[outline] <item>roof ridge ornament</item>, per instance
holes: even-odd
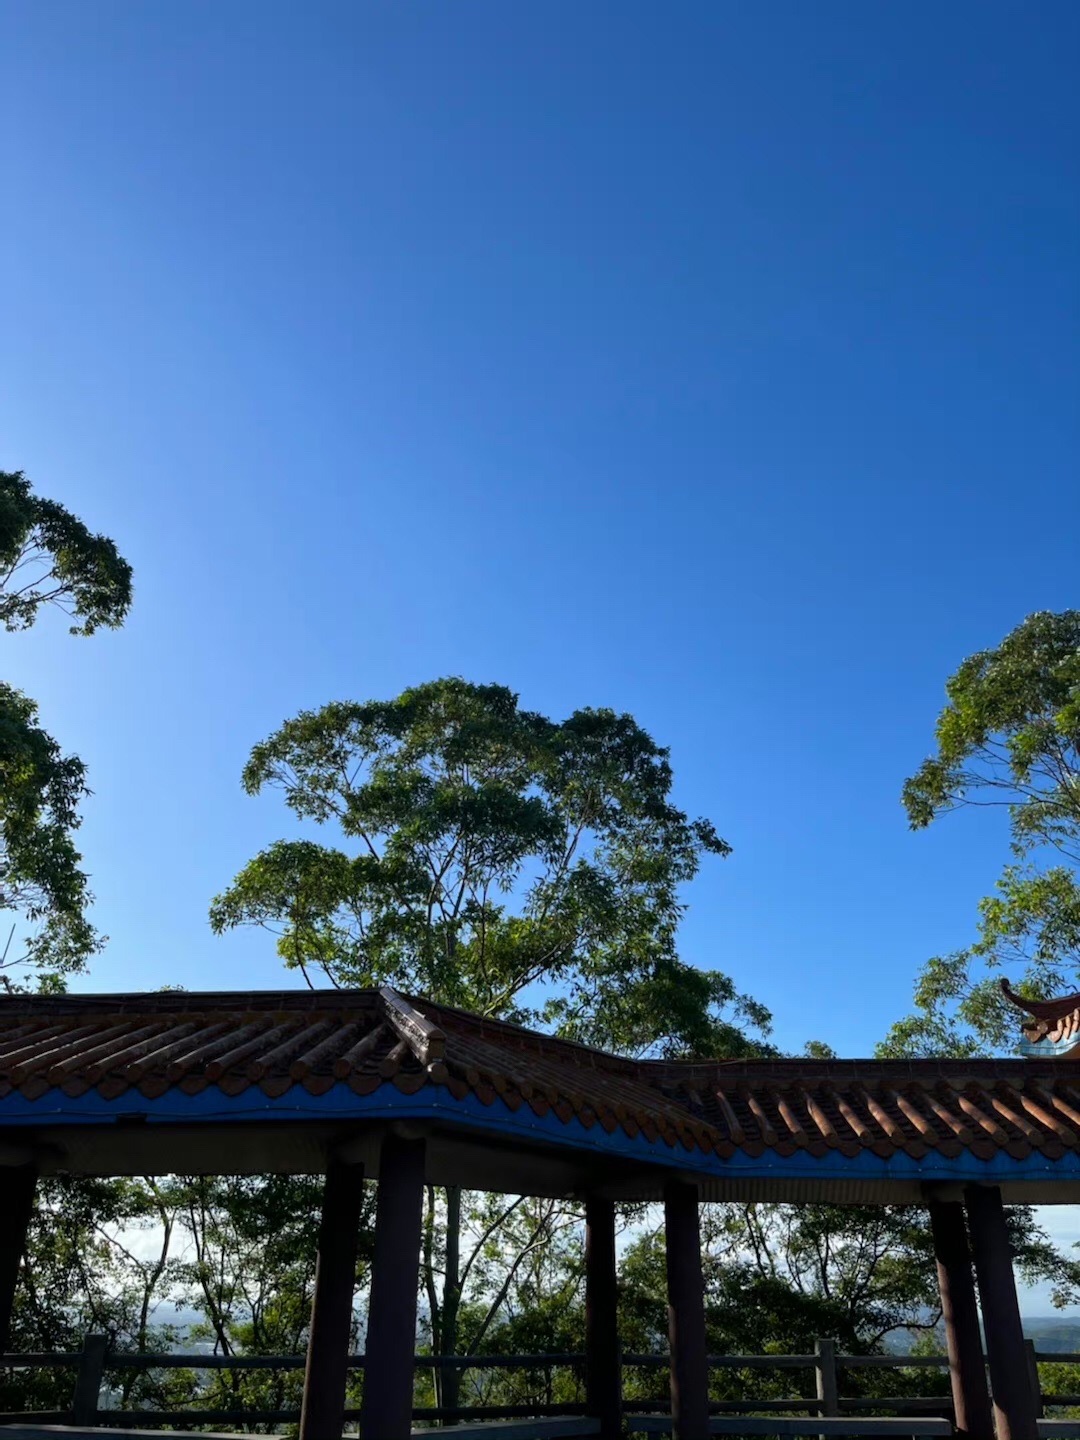
[[[1029,999],[1014,991],[1006,979],[1000,979],[1000,989],[1007,1000],[1030,1017],[1022,1023],[1021,1053],[1028,1058],[1080,1058],[1080,992],[1048,1000]]]
[[[407,1042],[422,1065],[426,1066],[445,1059],[446,1033],[428,1019],[411,1003],[387,984],[379,988],[380,1002],[388,1020],[401,1039]]]

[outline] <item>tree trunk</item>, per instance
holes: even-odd
[[[460,1186],[446,1188],[446,1221],[445,1266],[441,1312],[441,1348],[444,1355],[458,1355],[458,1319],[461,1297],[460,1266],[460,1244],[462,1193]],[[461,1372],[458,1368],[445,1368],[439,1372],[441,1379],[440,1404],[446,1410],[455,1412],[459,1404]],[[444,1419],[443,1424],[455,1423],[451,1414]]]

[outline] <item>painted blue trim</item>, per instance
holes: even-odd
[[[1080,1040],[1075,1036],[1070,1039],[1053,1042],[1043,1040],[1036,1042],[1022,1040],[1019,1045],[1019,1052],[1027,1059],[1058,1059],[1074,1054],[1080,1047]]]
[[[824,1179],[975,1182],[1034,1181],[1076,1184],[1080,1177],[1080,1154],[1070,1151],[1054,1161],[1036,1152],[1020,1160],[1001,1151],[988,1161],[966,1154],[951,1158],[932,1150],[919,1160],[901,1152],[885,1159],[866,1150],[848,1157],[833,1149],[818,1157],[799,1150],[786,1157],[767,1151],[757,1158],[738,1152],[726,1159],[639,1136],[634,1140],[620,1129],[609,1135],[598,1123],[589,1130],[576,1117],[565,1123],[552,1112],[537,1117],[525,1103],[514,1112],[498,1097],[487,1106],[472,1093],[457,1101],[443,1087],[427,1086],[410,1097],[388,1083],[365,1097],[356,1094],[343,1083],[316,1097],[297,1084],[280,1097],[268,1097],[254,1088],[232,1097],[211,1086],[192,1096],[175,1088],[150,1101],[134,1092],[109,1101],[93,1090],[74,1100],[55,1090],[34,1101],[14,1091],[0,1101],[0,1126],[94,1126],[137,1121],[149,1124],[288,1122],[386,1118],[448,1121],[475,1130],[593,1154],[605,1154],[714,1177],[793,1180]]]

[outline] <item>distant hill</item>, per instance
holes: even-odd
[[[1046,1317],[1024,1318],[1023,1325],[1025,1335],[1035,1341],[1036,1348],[1041,1351],[1060,1353],[1065,1352],[1080,1353],[1080,1319],[1050,1316]]]
[[[1040,1317],[1023,1317],[1022,1323],[1025,1336],[1033,1340],[1038,1351],[1058,1353],[1080,1353],[1080,1317],[1044,1316]],[[925,1332],[913,1331],[896,1331],[885,1339],[885,1349],[894,1354],[908,1353]],[[944,1349],[944,1330],[939,1324],[936,1335],[940,1344]]]

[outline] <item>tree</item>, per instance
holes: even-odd
[[[71,625],[72,634],[89,635],[101,626],[116,628],[123,624],[132,600],[132,571],[110,538],[95,534],[58,502],[36,496],[23,472],[0,472],[0,621],[11,632],[32,626],[42,606],[55,605],[79,623]]]
[[[35,927],[21,956],[0,959],[0,973],[25,963],[38,970],[42,984],[62,984],[63,975],[81,969],[100,942],[86,914],[91,899],[73,836],[80,822],[79,804],[88,793],[83,762],[64,754],[55,740],[39,725],[36,704],[9,684],[0,681],[0,909],[16,912]],[[101,626],[121,626],[132,601],[131,569],[109,538],[94,534],[59,503],[35,495],[22,472],[0,472],[0,621],[9,632],[31,627],[43,606],[55,605],[74,620],[72,634],[89,635]]]
[[[693,820],[672,804],[669,757],[630,716],[589,708],[560,723],[520,708],[517,696],[504,687],[446,678],[411,689],[390,702],[336,703],[299,715],[254,749],[242,777],[249,794],[277,786],[300,820],[336,824],[351,849],[331,848],[306,838],[277,842],[254,858],[210,908],[215,931],[253,923],[274,931],[285,964],[354,987],[388,983],[487,1015],[546,1024],[581,1039],[633,1048],[690,1049],[706,1055],[747,1049],[740,1025],[767,1026],[766,1011],[737,993],[726,976],[692,968],[677,955],[676,930],[684,907],[681,892],[706,854],[726,855],[730,849],[707,820]]]
[[[87,1332],[106,1334],[111,1350],[166,1350],[175,1347],[177,1327],[159,1322],[154,1312],[173,1282],[168,1258],[175,1229],[175,1206],[158,1181],[59,1177],[39,1181],[12,1322],[13,1351],[78,1352]],[[71,1371],[14,1370],[5,1372],[0,1404],[5,1410],[66,1409],[71,1401]],[[114,1376],[125,1402],[152,1406],[188,1398],[175,1387],[183,1372],[148,1373],[125,1369]]]
[[[216,1355],[300,1354],[305,1348],[315,1274],[320,1184],[315,1176],[267,1175],[263,1176],[173,1178],[162,1187],[177,1203],[177,1227],[187,1247],[171,1269],[176,1288],[199,1318],[189,1330],[189,1339],[210,1344]],[[301,1405],[302,1372],[258,1369],[211,1371],[198,1388],[199,1403],[210,1408],[280,1410]],[[373,1203],[369,1193],[360,1227],[358,1280],[369,1271]]]
[[[87,883],[72,836],[79,823],[79,802],[87,793],[84,764],[74,756],[64,756],[55,740],[37,724],[37,705],[18,691],[0,681],[0,908],[19,912],[40,927],[28,939],[21,962],[29,961],[58,975],[81,967],[84,958],[96,948],[96,936],[85,915],[88,902]]]
[[[319,1183],[315,1176],[265,1176],[104,1179],[59,1177],[38,1184],[27,1252],[13,1316],[14,1350],[78,1352],[88,1331],[107,1335],[111,1352],[147,1352],[204,1347],[221,1356],[303,1353],[309,1319],[315,1264]],[[295,1370],[142,1370],[124,1368],[109,1372],[109,1383],[116,1405],[161,1408],[280,1409],[299,1406],[303,1374]],[[36,1370],[10,1372],[0,1388],[3,1409],[64,1409],[70,1403],[71,1373]],[[369,1195],[361,1227],[358,1280],[369,1270],[372,1201]]]
[[[349,986],[392,985],[489,1016],[548,1026],[580,1040],[632,1052],[742,1054],[753,1048],[745,1027],[766,1030],[769,1015],[718,972],[695,969],[676,950],[683,891],[706,855],[726,856],[730,848],[708,820],[692,819],[672,803],[670,758],[632,718],[606,709],[581,709],[560,723],[522,708],[510,689],[449,678],[418,686],[389,701],[339,702],[296,716],[254,749],[242,777],[249,794],[276,786],[300,821],[335,825],[349,848],[329,847],[307,837],[277,842],[254,858],[210,908],[215,931],[252,923],[272,930],[285,965]],[[478,1204],[451,1188],[438,1210],[446,1240],[429,1247],[425,1281],[443,1351],[456,1354],[464,1274],[471,1262],[459,1246],[464,1215]],[[447,1370],[440,1381],[443,1404],[455,1405],[457,1373]]]
[[[431,1254],[453,1236],[453,1227],[438,1224],[437,1191],[429,1186],[424,1239],[425,1327],[433,1353],[447,1353],[449,1335],[459,1355],[537,1354],[580,1350],[583,1320],[583,1216],[579,1204],[537,1197],[475,1196],[464,1208],[462,1233],[464,1262],[457,1268],[461,1287],[451,1316],[432,1279],[446,1259]],[[550,1365],[508,1370],[471,1368],[450,1388],[434,1373],[434,1399],[443,1405],[548,1404],[574,1397],[574,1376],[554,1376]],[[571,1393],[555,1392],[551,1386],[570,1380]]]
[[[709,1353],[744,1354],[811,1353],[818,1337],[835,1338],[841,1354],[880,1354],[889,1338],[905,1338],[904,1348],[922,1349],[912,1333],[931,1342],[941,1314],[932,1242],[925,1207],[749,1204],[725,1203],[702,1209],[702,1240]],[[663,1234],[659,1224],[640,1233],[628,1248],[621,1269],[621,1331],[625,1350],[647,1353],[662,1349],[667,1328]],[[1037,1225],[1029,1208],[1015,1207],[1008,1212],[1015,1263],[1025,1282],[1052,1280],[1061,1290],[1060,1304],[1072,1298],[1060,1268],[1067,1262]],[[787,1398],[800,1372],[726,1369],[712,1372],[711,1397],[716,1400]],[[935,1388],[935,1378],[924,1371],[887,1371],[867,1368],[845,1372],[845,1391],[851,1396],[926,1394]],[[656,1372],[635,1377],[640,1399],[656,1398]],[[813,1396],[813,1377],[802,1371],[803,1397]],[[947,1388],[946,1374],[936,1380],[943,1393]]]
[[[916,986],[915,1013],[893,1027],[886,1045],[891,1053],[973,1053],[1011,1044],[1016,1021],[996,982],[1003,971],[1023,993],[1038,997],[1080,988],[1080,889],[1075,868],[1080,856],[1080,611],[1032,613],[995,648],[967,658],[946,684],[948,701],[937,722],[937,749],[904,785],[903,800],[912,828],[919,829],[960,808],[999,807],[1007,813],[1012,855],[992,894],[981,902],[976,942],[969,947],[928,961]]]

